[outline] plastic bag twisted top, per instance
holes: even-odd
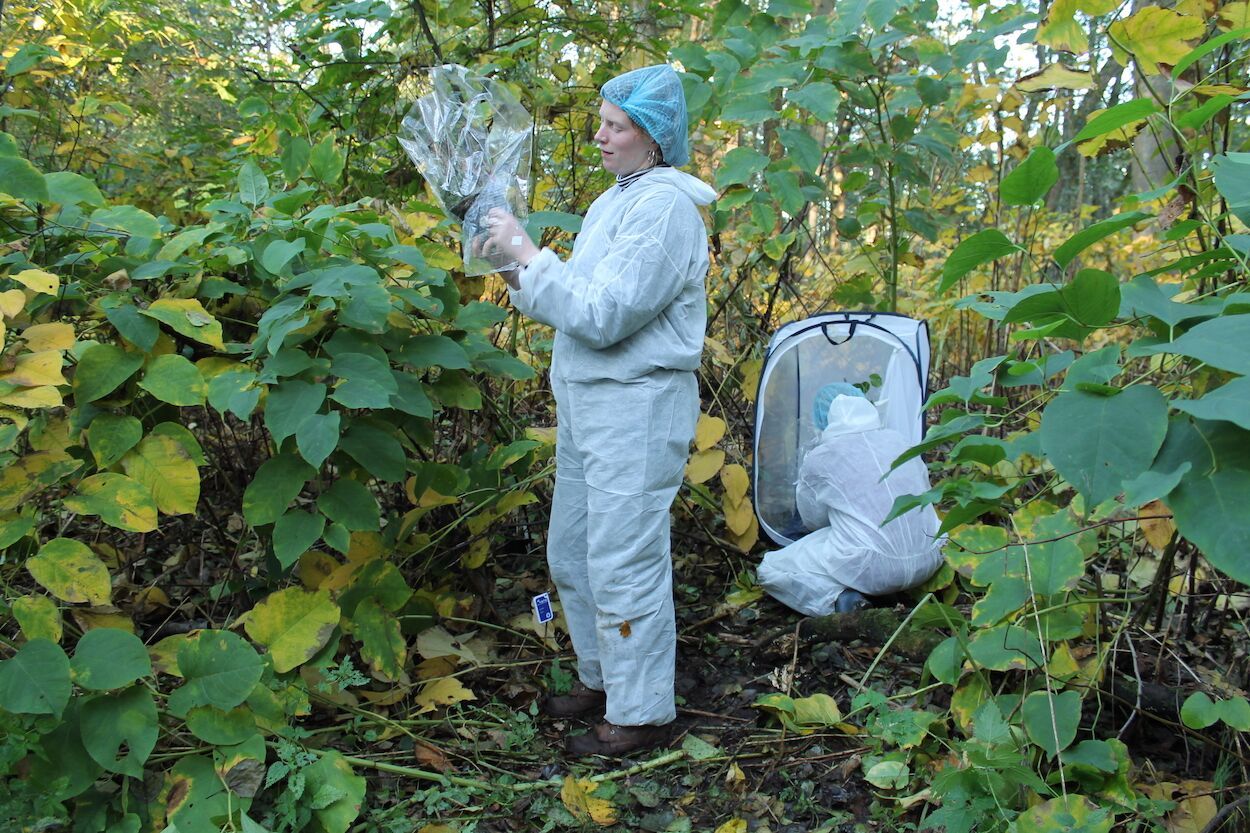
[[[658,143],[663,153],[664,161],[671,165],[679,167],[689,162],[687,106],[681,81],[677,73],[666,63],[629,71],[607,82],[601,90],[602,97],[623,110]]]
[[[843,382],[836,382],[826,385],[818,390],[813,402],[813,421],[819,431],[824,431],[828,426],[829,410],[834,399],[843,395],[865,398],[863,391],[853,385]]]

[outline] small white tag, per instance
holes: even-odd
[[[546,624],[554,619],[554,614],[550,600],[549,593],[545,592],[532,598],[532,608],[536,621],[540,624]]]
[[[511,245],[514,247],[518,247],[522,245],[523,237],[519,236],[514,236],[511,240]]]

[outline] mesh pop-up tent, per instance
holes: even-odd
[[[921,441],[924,429],[922,406],[926,398],[930,352],[927,323],[907,316],[876,312],[839,312],[822,314],[785,325],[771,339],[761,373],[756,403],[754,458],[754,502],[761,529],[780,546],[788,545],[807,533],[796,507],[795,486],[803,452],[816,440],[817,432],[812,419],[812,403],[819,389],[830,382],[848,382],[864,389],[868,399],[877,404],[885,427],[894,429],[913,444]]]

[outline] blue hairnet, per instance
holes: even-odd
[[[685,165],[689,160],[687,131],[688,119],[685,97],[680,78],[668,63],[633,70],[610,80],[602,87],[601,94],[604,99],[624,110],[634,122],[645,130],[660,146],[665,163],[675,166]]]
[[[854,385],[844,382],[836,382],[823,386],[816,394],[813,405],[813,420],[818,430],[823,431],[827,428],[829,410],[832,403],[837,397],[842,395],[866,398],[864,392]]]

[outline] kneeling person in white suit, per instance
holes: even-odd
[[[910,446],[897,431],[883,427],[876,407],[853,384],[837,383],[821,388],[815,399],[814,421],[821,434],[800,465],[796,493],[797,510],[810,533],[791,544],[765,556],[757,572],[758,582],[768,593],[792,608],[809,616],[852,610],[865,603],[862,595],[881,595],[913,587],[926,581],[940,567],[942,542],[937,533],[940,523],[932,506],[918,507],[882,525],[898,496],[926,492],[930,487],[926,468],[920,458],[912,458],[890,473],[890,465]]]

